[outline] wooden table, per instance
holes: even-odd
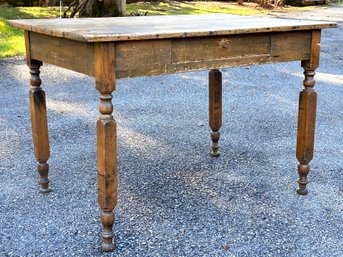
[[[41,89],[40,66],[46,62],[95,77],[96,87],[100,94],[99,117],[96,128],[97,136],[98,201],[101,208],[102,236],[103,240],[102,247],[104,251],[114,250],[112,227],[115,219],[113,211],[117,203],[117,139],[116,123],[113,117],[112,93],[115,89],[115,78],[120,78],[181,72],[195,70],[212,69],[209,73],[209,124],[211,129],[212,149],[212,156],[219,156],[219,130],[222,124],[222,75],[218,68],[266,63],[300,60],[304,71],[303,89],[300,93],[296,155],[299,162],[298,169],[299,176],[297,193],[307,194],[306,184],[309,171],[309,163],[313,157],[317,94],[313,88],[315,84],[314,75],[319,62],[321,28],[337,27],[335,23],[256,17],[249,17],[219,14],[205,15],[155,16],[110,18],[72,19],[12,20],[9,24],[25,30],[27,61],[31,74],[29,95],[34,149],[38,164],[40,191],[49,193],[48,160],[50,153],[46,109],[45,92]]]

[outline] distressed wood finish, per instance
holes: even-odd
[[[227,36],[217,36],[205,37],[201,39],[200,44],[198,38],[185,38],[172,40],[171,45],[171,54],[172,56],[171,63],[198,62],[212,60],[228,59],[231,58],[245,56],[269,54],[270,52],[270,38],[271,34],[247,34],[245,35],[235,36],[231,35]]]
[[[114,243],[112,242],[114,235],[112,228],[115,218],[113,211],[117,204],[117,141],[116,122],[112,115],[113,110],[112,99],[112,93],[115,88],[115,47],[113,43],[97,43],[95,46],[95,73],[96,87],[100,94],[100,104],[99,106],[100,116],[97,122],[97,142],[98,176],[98,200],[101,210],[101,221],[103,226],[102,239],[103,237],[102,249],[105,251],[112,251],[115,247]]]
[[[315,70],[319,63],[320,30],[324,28],[336,27],[335,23],[312,21],[305,21],[258,17],[248,17],[220,14],[211,15],[163,16],[78,19],[22,20],[7,21],[11,25],[24,29],[27,55],[27,63],[30,68],[31,77],[30,102],[33,139],[40,178],[41,192],[49,192],[48,168],[49,148],[45,95],[40,86],[39,69],[43,61],[95,77],[96,85],[100,100],[99,109],[100,115],[96,125],[98,184],[98,201],[101,209],[102,237],[102,249],[109,252],[115,248],[113,240],[114,235],[112,227],[115,220],[114,210],[117,204],[117,139],[116,122],[113,117],[112,93],[115,89],[115,80],[120,78],[163,74],[196,70],[210,69],[209,76],[209,124],[211,129],[212,149],[212,156],[219,156],[219,131],[222,125],[222,75],[219,69],[225,67],[300,60],[305,71],[304,89],[300,94],[297,145],[296,155],[299,162],[298,194],[306,194],[307,176],[309,172],[309,163],[313,157],[315,117],[316,113],[316,92],[313,91]]]
[[[48,175],[49,169],[48,160],[50,156],[50,150],[48,134],[47,112],[46,109],[46,99],[44,90],[41,88],[40,69],[43,63],[40,61],[31,58],[30,46],[30,39],[27,31],[25,34],[26,49],[27,63],[29,67],[31,76],[30,81],[29,99],[30,105],[31,123],[33,143],[34,147],[35,157],[37,161],[37,169],[41,178],[39,179],[40,191],[43,193],[47,193],[51,191],[49,184],[50,181]]]
[[[299,60],[309,59],[310,55],[311,31],[297,31],[292,33],[288,32],[223,36],[211,36],[200,38],[167,39],[155,40],[131,41],[118,42],[116,48],[116,77],[119,78],[166,74],[196,70],[210,69],[213,67],[230,67],[275,62]],[[33,59],[43,60],[48,63],[76,71],[87,75],[94,76],[94,47],[89,43],[78,42],[63,38],[57,38],[30,32],[30,38],[32,43],[31,54]],[[78,54],[75,56],[75,49],[78,49]],[[63,48],[59,47],[63,44]]]
[[[242,16],[223,14],[204,14],[202,15],[181,15],[175,16],[171,15],[161,16],[122,17],[108,18],[56,19],[12,20],[8,21],[9,24],[22,29],[56,37],[68,38],[73,40],[87,42],[104,42],[153,39],[178,38],[186,38],[221,35],[237,35],[253,33],[261,33],[289,31],[310,30],[336,27],[336,23],[328,22],[284,19],[264,17]]]
[[[219,131],[222,125],[222,74],[218,69],[214,69],[209,72],[209,124],[212,131],[211,134],[212,143],[211,147],[212,149],[211,154],[213,157],[217,157],[220,155],[219,148],[219,141],[220,135]]]
[[[315,70],[319,65],[320,43],[320,30],[316,30],[312,32],[311,51],[310,60],[302,60],[302,66],[304,69],[305,78],[303,82],[304,89],[300,92],[299,103],[298,124],[297,139],[296,156],[299,162],[298,169],[299,176],[297,193],[303,195],[308,193],[306,186],[308,182],[307,176],[308,176],[310,169],[309,164],[313,157],[316,114],[317,93],[314,91],[315,79],[314,81]]]
[[[75,41],[68,39],[62,38],[58,38],[41,34],[30,32],[31,50],[31,58],[39,60],[45,60],[45,62],[78,72],[82,73],[87,75],[94,76],[94,48],[93,44]]]
[[[50,152],[48,134],[47,117],[46,106],[45,93],[40,86],[41,84],[41,80],[39,76],[40,72],[39,69],[42,64],[41,61],[31,60],[30,66],[30,71],[31,77],[30,81],[31,87],[29,92],[32,133],[34,147],[35,157],[38,163],[38,167],[37,167],[40,177],[39,181],[40,187],[40,192],[46,193],[50,191],[48,174],[49,166],[47,162],[50,156]]]
[[[272,33],[271,40],[271,46],[270,53],[273,57],[278,59],[278,61],[304,60],[309,58],[310,54],[311,35],[311,31],[296,31],[294,32]]]
[[[256,34],[250,34],[223,36],[210,36],[199,38],[189,38],[157,40],[127,41],[117,43],[116,54],[117,58],[116,63],[117,68],[116,73],[117,78],[134,77],[139,76],[150,75],[169,74],[179,72],[185,72],[191,70],[202,70],[206,69],[249,65],[265,63],[290,61],[308,59],[310,55],[311,31],[297,31],[292,33],[287,32]]]

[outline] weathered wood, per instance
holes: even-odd
[[[33,32],[25,31],[24,32],[25,47],[26,53],[26,62],[29,67],[30,67],[31,63],[31,51],[30,34]]]
[[[312,31],[295,31],[293,32],[273,33],[271,39],[271,55],[274,57],[278,57],[285,58],[285,57],[289,60],[303,60],[309,58],[310,53],[311,37]]]
[[[312,35],[310,60],[302,60],[302,66],[304,69],[305,78],[303,82],[304,88],[300,93],[299,103],[298,124],[297,139],[296,156],[299,162],[298,169],[299,176],[297,193],[303,195],[308,193],[306,186],[308,183],[307,177],[310,170],[309,162],[313,159],[314,143],[315,130],[316,112],[317,94],[314,90],[315,80],[314,81],[315,70],[319,65],[320,43],[320,31],[313,31]]]
[[[222,125],[222,73],[218,70],[214,69],[209,72],[209,124],[212,131],[211,134],[212,143],[211,147],[212,149],[211,154],[213,157],[217,157],[220,155],[219,148],[219,141],[220,135],[219,131]]]
[[[29,92],[32,133],[34,147],[35,157],[38,163],[38,171],[40,175],[39,183],[41,192],[46,193],[50,191],[48,173],[49,167],[47,162],[50,156],[50,152],[48,134],[47,118],[46,107],[45,92],[40,88],[41,80],[39,76],[39,69],[42,64],[40,61],[31,60],[30,69],[31,78],[30,80],[31,88]]]
[[[117,43],[116,52],[116,64],[117,68],[116,73],[117,78],[133,77],[147,75],[155,75],[206,69],[248,65],[264,63],[309,59],[311,38],[311,30],[302,31],[306,26],[300,28],[293,27],[291,32],[268,32],[278,28],[267,28],[268,33],[253,33],[252,29],[247,29],[243,34],[239,35],[230,30],[229,35],[213,36],[212,31],[208,31],[207,36],[200,38],[189,38],[188,33],[186,38],[169,39],[167,34],[158,36],[166,39],[123,41]],[[46,62],[89,75],[94,76],[94,48],[91,43],[84,43],[62,38],[66,32],[60,32],[57,26],[52,24],[41,27],[41,33],[49,34],[47,31],[51,31],[51,37],[37,33],[31,32],[31,51],[33,59],[42,59]],[[73,23],[69,26],[72,31],[82,34],[88,19],[83,19],[72,27]],[[105,33],[106,29],[96,19],[92,19],[99,26],[94,26],[94,33]],[[234,16],[235,19],[230,20],[232,27],[234,23],[237,31],[241,31],[243,25],[236,23],[243,18]],[[131,30],[131,24],[126,24],[120,19],[119,25],[124,23],[123,32],[129,26]],[[142,18],[146,21],[143,16],[135,22],[143,23]],[[105,22],[111,24],[113,18],[108,18]],[[147,19],[147,24],[154,23],[154,20]],[[211,23],[215,17],[210,14]],[[120,33],[113,28],[113,33]],[[33,20],[32,24],[41,22]],[[79,49],[75,56],[75,49]],[[107,34],[102,34],[105,38]]]
[[[115,78],[116,80],[115,73],[115,43],[96,43],[94,47],[95,51],[95,69],[94,67],[95,73],[96,87],[100,93],[111,93],[115,88]]]
[[[41,62],[35,60],[31,60],[30,69],[31,78],[30,81],[31,87],[29,92],[32,133],[34,147],[35,157],[38,163],[38,171],[40,175],[39,183],[41,192],[46,193],[50,191],[48,173],[49,167],[47,162],[50,156],[50,152],[48,134],[47,118],[46,107],[45,92],[40,88],[41,80],[39,76],[39,69],[42,64]]]
[[[294,32],[287,32],[256,34],[247,34],[231,36],[211,36],[199,38],[192,38],[170,39],[117,42],[116,53],[117,58],[116,61],[116,77],[119,78],[176,73],[177,72],[185,72],[191,70],[202,70],[206,69],[249,65],[265,63],[310,59],[311,31],[296,31]]]
[[[47,63],[53,64],[62,67],[75,71],[80,72],[87,75],[94,76],[94,48],[93,44],[75,41],[63,38],[59,38],[31,32],[30,34],[31,48],[31,57],[34,59],[43,60]]]
[[[217,60],[245,56],[269,54],[270,52],[270,34],[246,34],[248,35],[232,36],[219,36],[205,37],[200,40],[197,38],[188,38],[176,39],[172,41],[172,63],[193,62],[209,60]]]
[[[171,59],[171,42],[169,39],[165,40],[160,40],[129,41],[116,43],[116,77],[118,78],[133,77],[147,75],[154,75],[161,74],[169,72],[168,71],[166,66],[170,63]]]
[[[33,143],[34,147],[35,157],[37,161],[37,169],[41,178],[39,180],[40,190],[43,193],[47,193],[51,191],[49,184],[50,181],[48,175],[49,170],[49,166],[47,162],[50,156],[50,150],[48,134],[47,112],[46,109],[46,99],[44,90],[40,87],[42,82],[40,78],[40,68],[43,64],[40,60],[32,59],[31,52],[31,38],[29,32],[25,32],[26,53],[27,63],[29,67],[31,76],[30,81],[29,99],[30,105],[31,124],[32,132]]]
[[[196,70],[210,69],[213,67],[225,67],[249,65],[263,63],[310,59],[311,31],[301,31],[299,32],[294,32],[294,38],[287,32],[277,33],[255,34],[229,36],[212,36],[201,38],[200,42],[197,38],[130,41],[118,42],[116,48],[116,78],[133,77],[147,75],[155,75]],[[30,52],[33,59],[43,59],[45,62],[76,71],[87,75],[94,76],[94,48],[93,44],[74,41],[62,38],[57,38],[36,33],[30,32],[31,47]],[[78,54],[75,56],[75,49],[78,49]],[[221,45],[225,40],[226,46]]]
[[[336,23],[268,18],[247,17],[216,14],[214,15],[180,16],[136,17],[89,19],[27,20],[9,21],[14,26],[25,29],[28,65],[31,69],[31,83],[32,87],[30,95],[33,134],[35,147],[35,153],[38,163],[43,191],[48,191],[48,168],[49,148],[44,91],[40,87],[39,68],[43,61],[90,75],[95,76],[96,87],[100,94],[100,116],[97,122],[97,139],[98,197],[103,228],[102,236],[103,240],[102,247],[103,251],[111,251],[114,247],[113,239],[114,235],[112,228],[115,218],[113,211],[117,204],[117,166],[116,123],[113,117],[112,93],[115,89],[115,79],[119,78],[180,72],[274,62],[301,60],[305,71],[304,90],[300,93],[297,148],[297,157],[299,161],[299,194],[306,194],[307,175],[309,171],[309,163],[313,156],[314,134],[316,103],[316,94],[313,89],[314,83],[314,72],[319,62],[320,28],[336,27]],[[209,77],[209,105],[210,116],[209,121],[212,132],[212,141],[213,155],[218,155],[219,130],[222,124],[222,104],[221,100],[222,88],[222,78],[219,70],[211,70]]]
[[[307,69],[315,69],[319,66],[320,48],[321,30],[314,30],[312,31],[311,44],[311,50],[310,57],[309,61],[303,61],[302,66],[306,68]]]
[[[103,226],[102,239],[103,237],[102,249],[105,251],[112,251],[115,247],[114,243],[112,242],[114,235],[112,228],[115,218],[113,210],[117,203],[117,140],[116,123],[112,115],[113,110],[112,99],[112,92],[115,88],[115,48],[114,43],[99,43],[95,45],[95,73],[96,87],[100,94],[100,104],[99,106],[100,116],[97,122],[97,160],[98,172],[98,199],[101,210],[101,221]]]
[[[313,159],[315,125],[316,111],[317,93],[313,89],[315,82],[313,78],[315,74],[314,70],[305,70],[304,75],[305,73],[304,88],[300,94],[299,103],[298,125],[297,142],[297,146],[296,155],[299,162],[298,168],[299,178],[297,181],[299,185],[297,192],[300,194],[307,194],[308,192],[306,188],[307,182],[308,184],[307,176],[309,172],[309,162]]]
[[[201,15],[178,15],[176,19],[174,15],[158,16],[130,17],[101,18],[89,19],[53,19],[31,20],[12,20],[8,21],[9,24],[22,29],[36,32],[57,37],[62,37],[80,41],[93,42],[106,42],[136,40],[196,37],[202,36],[229,35],[273,32],[292,31],[322,29],[322,28],[337,27],[336,23],[329,22],[300,20],[283,19],[264,17],[241,16],[224,14],[205,14]]]

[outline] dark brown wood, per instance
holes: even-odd
[[[298,124],[297,139],[296,156],[299,162],[298,169],[299,176],[297,193],[305,196],[308,192],[306,186],[308,183],[307,177],[310,170],[309,162],[313,159],[314,143],[316,112],[317,94],[314,90],[315,80],[314,81],[315,70],[319,64],[320,42],[320,31],[317,30],[312,32],[310,60],[302,60],[302,66],[304,69],[305,78],[303,82],[304,87],[300,94],[299,103]]]
[[[50,156],[50,152],[48,134],[47,118],[45,93],[40,86],[41,84],[41,80],[39,76],[40,72],[39,69],[42,64],[41,62],[35,60],[31,60],[30,69],[31,78],[30,81],[31,87],[29,93],[30,105],[32,132],[33,141],[34,145],[35,157],[38,163],[38,171],[40,175],[39,183],[41,192],[46,193],[50,191],[49,183],[50,181],[48,177],[49,166],[47,162]]]
[[[44,90],[41,88],[40,69],[42,62],[31,58],[30,47],[30,36],[27,31],[25,34],[27,61],[30,71],[31,76],[30,83],[31,87],[29,91],[30,108],[31,118],[32,134],[34,147],[35,157],[38,163],[37,167],[40,177],[39,181],[40,187],[40,191],[43,193],[47,193],[51,191],[49,184],[50,181],[48,175],[49,170],[49,166],[47,162],[50,156],[50,151],[48,133],[47,115],[46,108],[46,99]]]
[[[86,1],[82,0],[78,0],[79,5],[78,6],[79,10],[80,8],[79,15],[81,17],[105,17],[124,16],[125,14],[126,1],[124,0],[90,0]]]
[[[218,69],[214,69],[209,72],[209,124],[212,131],[211,134],[212,143],[211,147],[212,149],[211,154],[213,157],[217,157],[220,155],[219,148],[219,143],[220,133],[219,131],[222,125],[222,74]]]
[[[96,87],[100,94],[100,104],[99,106],[100,116],[97,122],[97,139],[98,193],[98,199],[101,210],[101,221],[103,226],[102,239],[103,237],[102,250],[105,251],[112,251],[115,247],[113,240],[114,234],[112,228],[115,218],[114,212],[113,211],[117,204],[117,141],[116,122],[112,115],[113,110],[112,99],[112,93],[115,88],[115,48],[114,43],[99,43],[95,45],[95,73]]]

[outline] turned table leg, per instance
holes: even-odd
[[[40,192],[46,193],[50,191],[49,184],[49,180],[48,176],[49,166],[47,162],[50,156],[47,119],[46,105],[45,92],[41,89],[40,69],[42,62],[35,60],[28,60],[28,64],[30,69],[31,78],[30,81],[31,87],[29,92],[30,106],[31,120],[33,141],[34,147],[35,157],[38,163],[38,170],[40,177],[39,181],[40,187]]]
[[[306,186],[308,182],[307,177],[310,170],[309,163],[313,159],[314,142],[315,128],[316,110],[317,94],[313,88],[315,84],[314,76],[315,74],[314,69],[309,69],[304,62],[303,65],[305,78],[303,83],[304,89],[300,93],[299,104],[298,123],[297,142],[297,146],[296,155],[299,162],[298,168],[299,178],[297,181],[299,186],[297,190],[298,194],[304,195],[308,193]]]
[[[115,56],[114,45],[113,43],[100,43],[95,45],[95,71],[96,87],[100,94],[100,104],[99,106],[100,116],[97,122],[97,158],[98,180],[98,200],[101,211],[101,221],[103,228],[101,235],[103,240],[102,245],[102,251],[112,251],[115,247],[114,243],[112,242],[114,235],[112,228],[115,218],[113,211],[117,204],[117,141],[116,122],[112,115],[113,110],[112,99],[112,93],[115,88],[115,81],[114,60]]]
[[[297,137],[296,156],[299,162],[298,169],[299,177],[297,181],[298,185],[297,193],[305,196],[308,192],[306,186],[308,182],[307,176],[310,170],[309,162],[313,159],[315,128],[316,114],[317,94],[313,88],[315,84],[314,76],[315,74],[315,70],[319,65],[320,43],[321,31],[319,30],[312,31],[310,55],[309,60],[304,60],[300,63],[304,70],[304,75],[305,77],[303,83],[304,88],[300,93],[299,101],[298,124]]]
[[[97,123],[97,148],[98,170],[98,198],[99,204],[102,210],[101,215],[101,221],[103,226],[102,239],[103,237],[102,249],[105,251],[109,251],[113,250],[115,246],[112,242],[112,239],[114,235],[112,228],[115,218],[113,210],[117,203],[117,164],[116,151],[117,153],[116,144],[116,123],[111,114],[113,109],[111,101],[112,97],[111,93],[101,93],[100,96],[101,103],[99,108],[101,113]]]
[[[213,157],[217,157],[220,155],[219,148],[219,141],[220,135],[219,130],[222,125],[222,73],[216,69],[212,69],[209,73],[209,125],[212,131],[211,134],[212,145],[211,146],[212,149],[211,154]]]

